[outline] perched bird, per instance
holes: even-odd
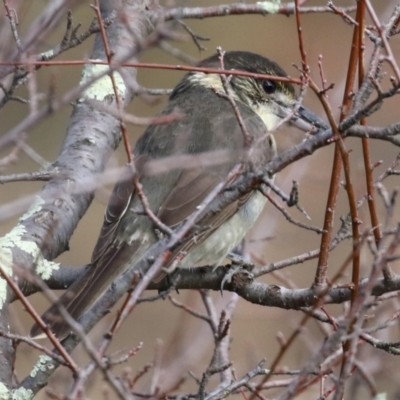
[[[231,168],[242,160],[242,171],[260,168],[276,155],[276,145],[273,137],[269,132],[284,118],[304,130],[309,130],[313,125],[320,126],[320,119],[301,106],[294,114],[293,109],[296,100],[294,86],[288,82],[233,75],[229,79],[230,94],[226,95],[221,75],[192,72],[187,74],[173,90],[163,116],[177,112],[183,117],[168,123],[150,125],[137,142],[134,152],[135,162],[139,165],[153,160],[182,155],[198,155],[202,153],[216,151],[227,151],[228,156],[210,164],[181,166],[156,175],[140,176],[140,182],[151,209],[162,223],[173,229],[179,225],[197,209],[209,193],[222,181],[226,179]],[[93,253],[91,266],[66,291],[59,300],[73,318],[78,319],[105,291],[114,280],[135,264],[147,249],[158,240],[157,226],[146,214],[131,177],[126,175],[115,186],[106,211],[102,229]],[[188,236],[173,254],[168,266],[175,264],[184,268],[205,265],[219,265],[231,250],[240,242],[259,216],[266,202],[265,196],[255,190],[224,206],[220,212],[196,223],[197,234]],[[263,56],[243,51],[226,52],[223,58],[224,68],[283,77],[288,76],[279,65]],[[59,315],[57,304],[53,304],[42,317],[60,341],[70,333],[70,327]],[[199,67],[212,68],[221,68],[220,56],[216,54],[200,63]],[[31,331],[31,337],[40,337],[43,333],[38,325],[34,325]],[[239,123],[238,113],[244,124],[245,134]],[[166,274],[164,269],[156,279]],[[246,149],[248,157],[241,157]]]

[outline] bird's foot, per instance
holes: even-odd
[[[255,264],[246,260],[245,258],[240,255],[232,252],[228,254],[227,258],[231,260],[233,266],[234,265],[240,266],[244,269],[250,272],[252,272],[255,266]]]
[[[174,290],[175,290],[178,295],[180,293],[179,292],[177,288],[176,289],[177,284],[180,279],[180,276],[179,271],[176,270],[171,273],[166,275],[161,282],[162,283],[166,283],[162,285],[162,289],[158,289],[158,292],[160,296],[164,299],[168,297],[169,293]]]
[[[246,286],[254,280],[254,277],[251,271],[254,267],[254,264],[250,264],[248,263],[245,265],[233,263],[226,268],[228,268],[221,282],[220,291],[223,296],[223,290],[226,284],[232,284],[236,288],[240,288]]]

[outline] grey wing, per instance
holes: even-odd
[[[222,181],[226,178],[230,170],[237,162],[237,149],[242,147],[243,135],[235,115],[231,112],[225,114],[225,121],[219,116],[213,128],[224,127],[230,127],[229,132],[222,131],[224,138],[217,138],[218,143],[210,143],[211,149],[220,148],[232,149],[232,159],[220,165],[215,166],[183,170],[180,175],[175,185],[159,208],[158,216],[162,222],[171,227],[177,226],[192,214],[202,203],[208,194]],[[230,218],[248,201],[252,193],[245,193],[241,198],[227,205],[217,214],[209,216],[196,224],[200,233],[185,242],[175,250],[165,268],[170,266],[179,253],[186,253],[203,242],[219,227]],[[247,128],[250,134],[256,138],[265,135],[266,141],[260,144],[259,154],[255,156],[261,164],[275,155],[275,149],[266,137],[266,127],[259,117],[253,113],[246,113],[246,108],[242,115]],[[160,280],[166,272],[161,272],[155,280]]]
[[[121,220],[129,207],[130,201],[134,193],[134,185],[132,177],[133,176],[131,167],[128,164],[124,169],[121,177],[115,186],[110,197],[104,217],[104,221],[102,226],[101,231],[92,255],[92,263],[95,263],[104,255],[105,251],[113,240],[116,231]]]
[[[178,225],[191,215],[221,180],[200,171],[197,175],[192,171],[182,173],[177,185],[168,197],[162,206],[158,215],[161,221],[173,227]],[[211,215],[203,219],[196,223],[196,229],[199,233],[192,237],[176,248],[169,260],[164,266],[165,270],[169,268],[179,254],[186,254],[195,247],[202,243],[225,222],[235,214],[247,201],[253,193],[249,192],[242,196],[237,200],[230,203],[225,206],[216,214]],[[160,271],[154,279],[155,283],[159,281],[166,275],[166,271]],[[182,203],[178,200],[185,199]]]
[[[196,114],[189,116],[191,123],[190,128],[192,136],[187,145],[190,149],[190,154],[196,154],[218,150],[225,150],[232,156],[227,159],[223,159],[220,163],[216,162],[212,165],[192,168],[190,164],[178,174],[175,185],[170,188],[163,201],[157,205],[159,219],[172,228],[185,220],[203,201],[206,197],[221,181],[225,180],[232,167],[238,162],[240,153],[243,149],[244,138],[237,117],[233,111],[231,104],[227,101],[223,102],[214,95],[210,99],[207,118],[202,114],[196,118]],[[249,135],[254,138],[258,148],[253,149],[250,161],[252,165],[263,164],[267,160],[271,159],[275,154],[274,144],[267,137],[267,129],[263,121],[253,110],[241,103],[236,103]],[[175,132],[175,141],[179,141],[179,137],[188,133]],[[263,137],[266,139],[258,143],[256,140]],[[218,99],[214,106],[215,97]]]

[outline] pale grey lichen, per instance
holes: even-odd
[[[33,398],[34,394],[32,390],[23,388],[23,387],[13,390],[9,390],[4,384],[0,382],[0,399],[3,400],[29,400]]]
[[[0,245],[4,248],[11,248],[15,246],[29,254],[36,259],[38,256],[38,251],[40,251],[36,243],[32,241],[21,239],[26,232],[26,228],[22,225],[18,224],[7,234],[1,239]]]
[[[41,56],[44,61],[52,59],[55,55],[54,51],[53,50],[53,49],[47,51],[42,53]]]
[[[12,391],[11,400],[29,400],[33,398],[34,396],[34,394],[32,390],[21,387]]]
[[[0,381],[0,399],[9,400],[10,398],[10,392],[8,388],[2,383]]]
[[[96,80],[89,87],[84,90],[79,101],[84,101],[84,98],[99,101],[104,101],[110,98],[114,98],[115,94],[110,76],[107,74]],[[110,68],[106,65],[98,64],[86,64],[83,70],[80,84],[82,85],[105,73]],[[125,88],[125,84],[122,75],[115,71],[114,70],[113,75],[116,86],[116,88],[121,100],[124,100]]]
[[[22,225],[18,224],[6,235],[0,239],[0,260],[5,259],[5,265],[9,274],[11,274],[12,260],[12,255],[9,249],[15,246],[21,250],[31,255],[36,265],[36,272],[41,278],[45,280],[49,278],[54,270],[59,269],[59,263],[51,262],[45,259],[39,247],[36,242],[22,239],[22,237],[26,232],[26,228]],[[1,293],[1,284],[0,286],[0,295]],[[1,297],[0,299],[0,307],[1,305]]]
[[[278,13],[281,2],[281,0],[270,0],[268,1],[262,1],[255,3],[259,6],[262,7],[265,12],[269,14],[273,14]]]
[[[23,236],[26,232],[26,228],[21,223],[36,213],[40,211],[44,202],[40,197],[37,197],[34,203],[24,215],[20,218],[19,222],[10,232],[0,239],[0,264],[5,272],[10,276],[12,275],[13,260],[12,249],[13,247],[17,247],[31,256],[36,266],[36,270],[38,274],[42,279],[46,279],[50,278],[53,271],[59,268],[59,264],[46,260],[36,242],[28,240],[24,240]],[[2,308],[6,299],[7,291],[7,282],[2,278],[0,278],[0,309]]]
[[[44,372],[48,369],[53,369],[54,365],[49,363],[52,361],[51,357],[50,357],[46,355],[41,355],[40,354],[39,359],[33,368],[30,374],[30,376],[34,378],[37,374],[39,371]]]
[[[11,276],[12,272],[13,259],[12,252],[9,248],[3,247],[2,242],[4,238],[0,238],[0,264],[4,272],[10,276]],[[7,294],[7,283],[4,278],[0,278],[0,309],[2,308],[6,300]]]
[[[42,256],[41,257],[37,262],[36,269],[36,273],[44,280],[48,280],[52,275],[53,271],[58,270],[60,267],[60,263],[58,263],[47,260]]]

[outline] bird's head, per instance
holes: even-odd
[[[283,118],[289,117],[290,123],[305,131],[310,131],[314,127],[326,129],[325,123],[317,116],[302,106],[298,107],[297,111],[293,112],[296,101],[296,94],[293,84],[289,82],[236,75],[232,75],[230,79],[231,94],[234,99],[243,103],[254,110],[264,122],[268,130],[272,130]],[[245,51],[233,51],[224,53],[223,64],[225,70],[235,70],[280,77],[287,77],[286,73],[278,64],[263,56]],[[193,72],[188,74],[176,89],[177,92],[188,86],[199,85],[210,88],[221,93],[225,92],[220,74]],[[200,62],[199,67],[210,68],[221,68],[220,56],[216,54]]]

